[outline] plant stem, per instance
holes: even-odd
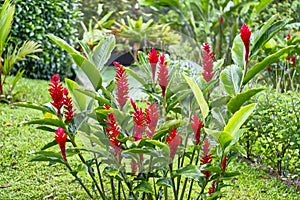
[[[93,199],[93,197],[90,192],[86,187],[79,177],[78,177],[76,173],[73,173],[73,171],[70,165],[66,162],[65,163],[66,167],[68,168],[70,172],[75,178],[83,188],[90,198],[91,199]]]
[[[3,95],[3,88],[2,75],[2,58],[0,55],[0,95]]]
[[[172,178],[172,173],[173,169],[171,168],[173,168],[172,164],[173,163],[169,164],[170,174],[172,182],[172,186],[175,200],[179,199],[178,198],[178,197],[175,185],[175,181],[173,177]]]
[[[113,178],[110,178],[111,187],[112,193],[112,199],[115,200],[116,200],[115,197],[115,189],[114,185]]]
[[[192,180],[190,186],[187,200],[189,200],[191,195],[192,187],[193,189],[193,184],[194,180]],[[198,149],[196,160],[195,165],[199,164],[198,163],[200,153],[200,149]],[[205,138],[204,136],[203,138]]]

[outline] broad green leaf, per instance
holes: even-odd
[[[179,126],[182,122],[181,120],[170,120],[166,122],[165,122],[153,136],[153,140],[158,140],[166,134],[167,134],[167,130],[169,130],[173,127],[175,127]]]
[[[111,53],[113,50],[115,46],[115,37],[112,35],[110,35],[106,37],[101,41],[99,43],[94,49],[92,58],[93,60],[93,62],[99,71],[101,71],[106,63],[110,57]]]
[[[255,6],[254,10],[256,14],[257,14],[263,10],[265,8],[271,3],[275,0],[261,0],[257,6]]]
[[[163,186],[171,188],[172,186],[172,182],[170,178],[160,178],[156,183],[157,186],[159,187]]]
[[[82,93],[102,103],[103,104],[105,104],[111,106],[111,103],[106,99],[102,97],[96,92],[83,87],[80,87],[75,90],[80,91],[78,92]]]
[[[142,181],[141,183],[136,186],[133,190],[137,192],[153,193],[152,185],[148,182],[146,181]]]
[[[241,35],[237,35],[234,40],[233,42],[233,46],[231,50],[232,59],[236,65],[240,66],[240,67],[244,66],[244,57],[245,51],[243,42],[240,36]]]
[[[9,35],[11,31],[13,19],[15,11],[15,6],[11,4],[11,1],[6,1],[2,4],[1,8],[0,19],[0,54],[2,57],[2,54],[9,39]]]
[[[146,88],[149,88],[147,84],[143,78],[134,71],[131,69],[127,67],[125,69],[128,74],[129,75],[130,75],[140,83]]]
[[[182,74],[185,79],[189,85],[193,93],[200,108],[203,118],[204,122],[209,112],[209,107],[206,101],[203,96],[203,94],[201,90],[197,84],[189,77],[184,74]]]
[[[224,128],[224,132],[229,132],[234,139],[235,135],[243,124],[248,118],[251,115],[255,108],[256,104],[254,103],[246,106],[242,107],[236,112],[235,113],[229,120],[227,124]]]
[[[247,130],[248,129],[239,129],[235,135],[234,136],[232,140],[229,145],[225,148],[224,153],[226,154],[230,152],[237,144],[237,143],[242,136]]]
[[[109,177],[116,177],[118,175],[119,171],[120,170],[107,166],[104,170],[104,174]]]
[[[262,88],[255,88],[257,89],[252,89],[245,92],[241,93],[238,94],[234,97],[228,102],[227,107],[228,111],[232,112],[230,113],[235,113],[236,111],[240,109],[240,108],[246,101],[250,100],[250,98],[258,93],[263,90],[265,90]]]
[[[232,135],[230,135],[232,134],[226,131],[222,131],[219,136],[218,141],[221,145],[224,150],[229,144],[230,144],[233,139]]]
[[[239,93],[240,89],[240,85],[242,76],[242,69],[236,65],[231,65],[227,67],[221,72],[220,77],[221,82],[227,94],[233,97],[234,96]]]
[[[65,125],[61,120],[57,119],[45,118],[41,118],[43,119],[38,119],[29,121],[24,124],[32,124],[45,125],[49,125],[57,127],[60,127],[65,129],[66,128]]]
[[[48,151],[41,151],[34,153],[37,155],[35,156],[31,159],[29,160],[32,161],[46,161],[54,163],[63,163],[61,164],[65,163],[65,162],[62,157],[61,153],[59,153]]]
[[[251,49],[251,56],[256,54],[256,53],[259,49],[260,48],[264,46],[266,42],[270,40],[273,36],[283,28],[289,23],[290,19],[286,19],[275,22],[274,21],[280,16],[276,15],[272,17],[261,27],[261,28],[258,35],[254,40],[254,43],[252,48]]]
[[[260,62],[254,65],[247,73],[243,81],[243,85],[244,85],[250,81],[254,76],[264,69],[269,65],[277,60],[279,57],[293,49],[296,48],[296,45],[291,45],[293,46],[289,46],[282,49],[273,54],[270,55]]]
[[[43,112],[48,112],[52,114],[56,115],[56,114],[55,110],[47,106],[40,104],[33,103],[27,102],[19,102],[15,103],[12,105],[22,107],[29,108],[42,111]]]
[[[197,179],[201,176],[204,176],[201,172],[200,168],[196,166],[192,165],[188,165],[186,166],[181,168],[173,172],[173,175],[174,177],[181,176],[188,178]]]
[[[216,141],[218,141],[221,133],[221,131],[209,129],[208,128],[204,128],[205,133],[207,133],[207,134],[212,136]]]
[[[66,78],[65,81],[66,85],[68,89],[68,90],[72,96],[73,103],[74,102],[77,106],[77,108],[81,111],[85,111],[85,110],[87,106],[87,101],[86,96],[77,90],[76,89],[80,87],[77,83],[71,80]]]

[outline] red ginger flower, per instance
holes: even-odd
[[[216,184],[216,180],[215,179],[212,183],[211,189],[210,187],[208,193],[209,194],[213,194],[215,191]]]
[[[291,39],[291,35],[289,33],[286,38],[286,40],[290,40]]]
[[[159,84],[162,90],[162,95],[164,98],[165,94],[166,88],[168,84],[169,80],[168,79],[168,73],[167,62],[164,61],[165,57],[163,53],[162,53],[160,57],[159,58],[159,66],[158,79]]]
[[[175,129],[173,126],[172,131],[168,131],[169,136],[166,139],[167,143],[169,144],[170,152],[170,156],[172,159],[173,160],[175,156],[177,149],[179,145],[182,141],[182,137],[178,135],[181,133],[179,132],[177,133],[176,127]]]
[[[66,156],[66,151],[65,147],[66,143],[67,135],[68,134],[64,133],[64,129],[60,127],[58,127],[57,131],[54,133],[56,134],[55,137],[56,142],[59,144],[61,150],[62,156],[65,161],[67,161]]]
[[[222,161],[222,172],[225,172],[226,170],[226,166],[227,162],[226,164],[227,159],[226,155],[225,155]]]
[[[211,164],[212,160],[212,154],[208,154],[209,150],[209,148],[210,144],[209,144],[208,140],[204,140],[203,150],[203,154],[200,160],[200,165],[209,164]],[[211,172],[206,170],[202,170],[201,172],[205,175],[206,179],[210,179],[209,178],[211,174]]]
[[[192,128],[193,129],[196,141],[196,145],[198,145],[200,141],[200,133],[201,129],[203,126],[200,120],[197,116],[198,115],[194,115],[192,123],[190,125]]]
[[[202,50],[202,58],[203,68],[203,72],[202,74],[204,79],[208,82],[211,80],[214,75],[213,68],[213,61],[214,57],[212,52],[210,51],[210,47],[208,43],[204,43]]]
[[[240,30],[240,36],[244,44],[245,50],[245,56],[244,58],[247,66],[248,60],[250,45],[250,43],[251,31],[246,24],[243,24],[242,28]]]
[[[116,98],[119,104],[120,108],[120,110],[122,110],[127,101],[129,97],[128,98],[129,89],[127,75],[125,71],[124,66],[117,62],[114,62],[114,64],[116,67],[116,75],[115,79],[117,84],[117,98]]]
[[[152,138],[155,133],[155,129],[157,125],[159,117],[159,111],[156,103],[152,104],[148,103],[148,108],[150,109],[147,109],[148,113],[147,115],[149,118],[148,123],[150,120],[150,123],[148,125],[148,130],[146,130],[147,137],[151,139],[152,139]]]
[[[151,120],[149,117],[149,109],[145,109],[145,113],[142,108],[137,108],[137,107],[133,99],[131,97],[130,101],[134,109],[133,115],[134,121],[134,140],[137,141],[142,139],[142,134],[145,130],[148,124],[150,124]]]
[[[63,90],[64,96],[64,110],[65,108],[64,114],[67,122],[70,123],[72,119],[73,119],[75,115],[75,111],[73,109],[72,99],[68,96],[68,91],[65,87]]]
[[[113,113],[109,113],[107,119],[108,120],[104,120],[106,124],[108,127],[105,128],[106,134],[108,135],[110,143],[112,146],[113,150],[117,157],[117,160],[120,160],[121,148],[121,143],[117,138],[120,134],[120,128]],[[108,110],[111,108],[105,104],[105,108]]]
[[[49,90],[48,90],[50,94],[53,101],[53,102],[50,103],[57,109],[57,113],[58,117],[62,117],[61,111],[61,107],[62,109],[64,103],[63,92],[63,87],[59,80],[60,78],[58,74],[54,74],[50,80],[51,82],[51,84],[49,84],[50,88]]]
[[[158,54],[156,50],[154,49],[156,48],[152,48],[148,55],[148,60],[151,66],[152,74],[152,78],[154,84],[155,81],[156,65],[157,65],[158,61]]]
[[[287,56],[286,59],[289,63],[290,62],[292,67],[295,67],[296,63],[296,56]]]

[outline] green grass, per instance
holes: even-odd
[[[41,113],[30,109],[20,108],[14,108],[10,105],[0,104],[0,199],[46,199],[88,199],[82,188],[76,183],[72,182],[73,178],[63,166],[57,164],[50,166],[46,163],[29,162],[33,152],[40,150],[44,145],[53,140],[54,134],[38,130],[31,126],[23,126],[22,122],[38,117],[42,117]],[[290,187],[276,179],[242,162],[233,162],[228,169],[240,171],[242,174],[235,179],[232,183],[234,187],[227,188],[226,196],[221,199],[298,199],[300,192],[294,187]],[[35,80],[22,79],[16,90],[20,92],[17,98],[32,102],[47,103],[50,99],[48,92],[48,82]],[[57,145],[54,150],[59,151]]]

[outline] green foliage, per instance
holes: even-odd
[[[13,72],[17,72],[20,69],[25,69],[24,75],[31,78],[49,79],[53,73],[58,73],[63,77],[72,75],[71,68],[72,63],[66,52],[61,49],[52,43],[46,35],[52,33],[66,40],[73,45],[76,40],[77,34],[77,28],[80,15],[79,6],[79,0],[63,1],[53,1],[41,0],[37,1],[31,0],[15,0],[16,8],[16,13],[13,24],[11,38],[11,42],[19,46],[24,42],[28,40],[32,40],[39,43],[43,49],[43,53],[39,53],[40,60],[36,60],[31,58],[16,65]]]
[[[289,172],[299,176],[300,170],[299,165],[300,156],[299,158],[300,140],[299,111],[300,107],[299,94],[295,92],[283,93],[279,93],[273,90],[272,91],[261,94],[257,100],[258,104],[256,110],[244,127],[249,130],[243,140],[243,145],[247,151],[248,157],[254,159],[270,168],[274,169],[280,174],[288,175]]]

